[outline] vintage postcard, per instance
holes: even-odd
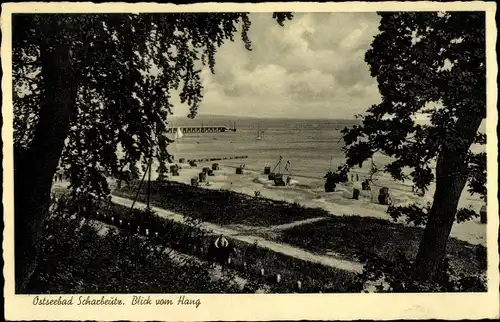
[[[499,302],[497,116],[496,3],[476,1],[472,2],[209,3],[185,5],[146,3],[8,3],[2,5],[2,106],[5,310],[7,320],[200,321],[458,319],[499,318]]]

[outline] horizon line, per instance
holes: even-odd
[[[297,117],[275,116],[251,116],[241,115],[219,114],[204,114],[200,113],[195,116],[195,118],[200,116],[203,117],[217,117],[236,118],[240,118],[263,119],[279,119],[302,120],[356,120],[355,116],[351,118],[343,117],[335,118],[327,117],[323,118],[313,117]],[[188,119],[189,117],[184,115],[184,116],[172,114],[168,117],[186,118]]]

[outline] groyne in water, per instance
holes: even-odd
[[[247,159],[249,157],[247,156],[232,156],[230,157],[210,158],[206,158],[190,160],[187,161],[204,162],[218,161],[227,160],[243,159]]]

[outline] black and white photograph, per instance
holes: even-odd
[[[487,312],[498,312],[498,237],[496,95],[495,25],[488,25],[487,15],[495,15],[496,7],[489,5],[433,10],[347,9],[324,10],[324,6],[307,10],[285,5],[266,10],[209,6],[198,10],[190,5],[172,10],[145,5],[105,11],[89,3],[90,10],[43,10],[11,8],[2,14],[2,49],[3,83],[3,173],[5,226],[4,260],[12,265],[4,274],[12,297],[30,298],[25,304],[38,310],[74,307],[83,312],[118,306],[141,309],[171,306],[207,311],[212,294],[226,295],[237,302],[236,294],[251,294],[273,308],[265,294],[312,295],[326,299],[329,294],[363,294],[377,298],[377,293],[403,294],[468,293],[489,298],[473,317],[490,317]],[[27,317],[26,308],[11,308],[11,312]]]

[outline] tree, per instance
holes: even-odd
[[[485,144],[487,136],[477,131],[486,115],[485,23],[484,13],[477,12],[427,13],[406,12],[402,13],[381,13],[380,32],[374,39],[370,49],[364,54],[372,76],[377,79],[382,102],[369,108],[360,125],[343,130],[344,148],[346,163],[341,170],[345,172],[356,165],[360,166],[377,152],[391,157],[391,161],[383,170],[398,180],[411,179],[418,189],[426,190],[435,179],[436,187],[432,207],[424,208],[417,205],[389,207],[388,211],[395,218],[408,214],[411,221],[426,225],[414,266],[414,277],[423,280],[432,280],[445,257],[447,240],[456,217],[462,220],[476,213],[467,209],[457,210],[459,198],[467,183],[470,192],[479,194],[486,200],[486,153],[472,153],[470,148],[473,143]],[[415,121],[415,115],[429,115],[430,122],[422,125]],[[435,162],[435,174],[432,168]]]
[[[182,103],[190,105],[190,116],[194,117],[204,93],[199,76],[202,65],[207,65],[214,71],[216,50],[227,40],[233,41],[238,23],[242,22],[241,37],[247,50],[252,50],[248,35],[250,21],[247,13],[221,13],[181,14],[18,14],[13,16],[14,151],[15,186],[15,271],[16,293],[22,293],[35,269],[43,238],[45,221],[50,201],[50,191],[55,171],[60,163],[69,178],[73,195],[90,194],[97,198],[103,198],[110,194],[105,175],[110,175],[125,180],[137,171],[136,165],[138,161],[149,159],[158,139],[165,133],[167,116],[171,113],[171,98],[177,92]],[[293,16],[288,13],[274,13],[273,17],[281,25]],[[158,156],[161,165],[169,158],[165,145],[160,145]],[[116,154],[117,150],[123,150],[122,155]]]

